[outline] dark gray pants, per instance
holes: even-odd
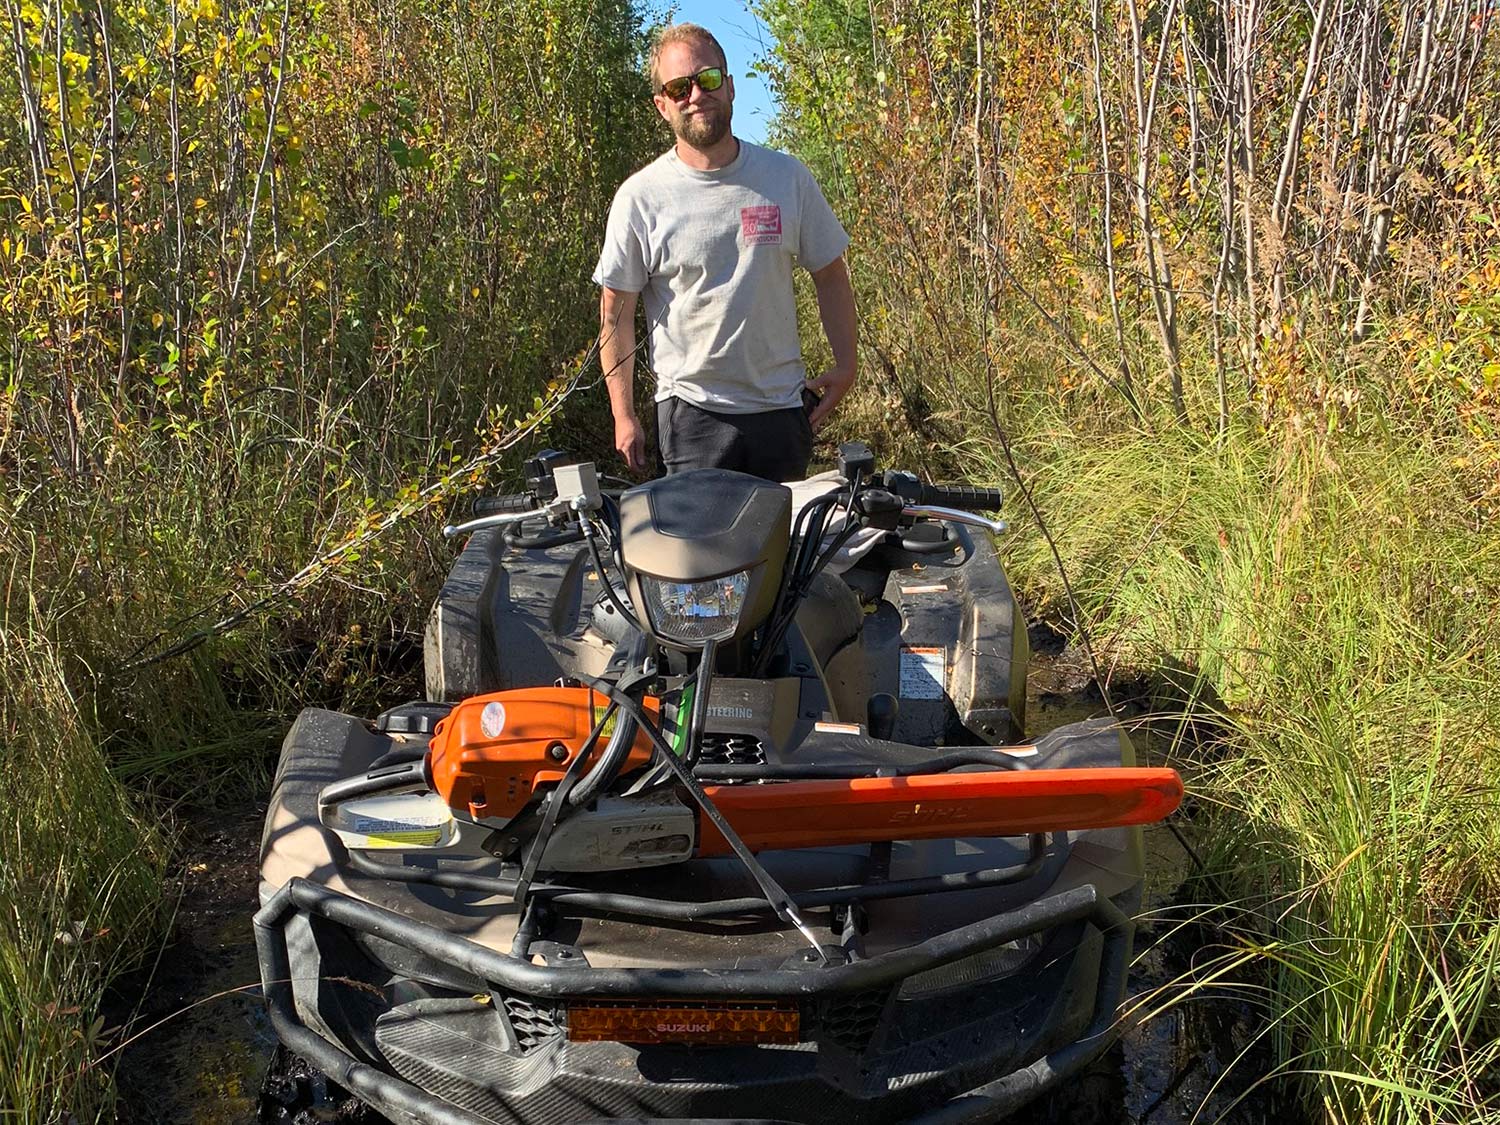
[[[802,406],[760,413],[734,414],[711,412],[674,397],[657,403],[658,440],[665,469],[668,474],[699,468],[724,468],[779,482],[805,479],[814,437],[806,412]]]

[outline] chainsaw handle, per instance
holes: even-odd
[[[429,788],[431,781],[427,771],[426,755],[419,759],[374,768],[365,773],[337,780],[323,787],[317,799],[320,822],[327,824],[327,810],[340,803],[355,798],[419,788]]]

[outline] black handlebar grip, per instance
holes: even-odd
[[[979,488],[961,485],[923,483],[917,503],[973,511],[999,511],[1002,506],[1002,491],[995,488]]]
[[[530,511],[538,506],[534,497],[524,493],[474,498],[472,505],[472,512],[475,517]]]

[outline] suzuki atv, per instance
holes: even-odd
[[[591,465],[548,453],[529,465],[526,493],[478,502],[479,517],[447,531],[468,538],[431,615],[425,644],[427,697],[367,721],[319,709],[303,712],[286,738],[265,825],[256,934],[265,993],[282,1043],[394,1121],[538,1123],[676,1118],[829,1122],[994,1120],[1067,1079],[1111,1045],[1143,884],[1141,825],[1168,816],[1183,793],[1174,770],[1136,768],[1130,741],[1111,719],[1076,723],[1023,743],[1027,637],[992,542],[997,491],[932,485],[877,466],[867,446],[844,445],[835,472],[789,487],[722,470],[689,471],[616,492],[602,490]]]

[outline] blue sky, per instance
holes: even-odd
[[[673,22],[692,22],[704,26],[718,38],[728,56],[729,70],[734,77],[736,92],[733,129],[736,135],[753,143],[763,143],[775,108],[769,88],[762,78],[747,74],[757,58],[766,53],[770,42],[770,33],[741,0],[679,0],[674,4],[669,0],[658,0],[662,8],[673,11]]]

